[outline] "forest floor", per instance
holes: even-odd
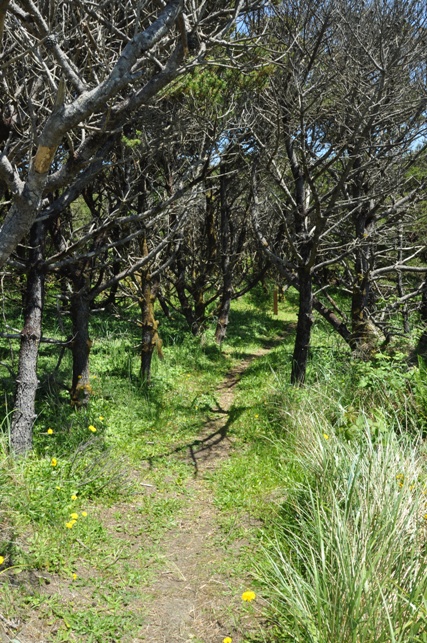
[[[170,332],[163,362],[156,359],[151,387],[140,384],[134,335],[129,334],[128,325],[101,319],[93,331],[100,338],[94,348],[92,363],[93,396],[87,410],[74,411],[60,388],[51,402],[43,389],[42,415],[35,430],[35,450],[25,459],[12,459],[0,441],[0,643],[269,643],[289,640],[306,643],[316,627],[316,640],[331,642],[354,639],[353,623],[358,623],[357,638],[366,642],[400,640],[420,641],[426,625],[427,576],[424,572],[427,478],[425,437],[427,388],[424,367],[409,366],[401,351],[380,353],[369,363],[355,361],[319,319],[315,326],[307,387],[292,387],[289,380],[295,321],[295,301],[288,301],[277,320],[248,302],[237,302],[228,343],[219,349],[208,336],[194,339]],[[377,552],[374,563],[360,558],[360,552]],[[42,368],[49,373],[53,358],[46,353]],[[69,364],[65,363],[58,382],[66,382]],[[325,569],[323,551],[331,552],[331,564]],[[242,595],[248,590],[255,600],[244,602]],[[398,596],[394,589],[410,582]]]
[[[158,643],[180,643],[184,642],[217,643],[229,635],[236,643],[244,640],[245,635],[260,632],[259,612],[252,609],[241,610],[241,592],[233,594],[231,586],[233,582],[228,572],[227,558],[238,556],[239,548],[248,544],[243,540],[233,543],[232,551],[225,553],[220,544],[222,535],[218,523],[218,510],[215,506],[206,478],[229,454],[233,444],[227,433],[229,414],[234,398],[234,390],[240,378],[253,359],[266,353],[269,348],[263,348],[244,360],[230,371],[217,391],[218,407],[214,412],[219,416],[206,423],[198,439],[188,446],[183,456],[193,463],[195,470],[194,478],[186,484],[191,494],[191,500],[175,528],[167,534],[164,543],[165,568],[149,590],[151,598],[148,618],[144,634],[146,640]],[[239,589],[246,589],[243,584]]]
[[[156,543],[155,573],[147,574],[143,563],[135,556],[136,579],[140,570],[140,588],[137,579],[129,589],[129,597],[124,610],[141,615],[139,629],[124,630],[123,636],[104,639],[110,641],[168,643],[221,643],[228,636],[235,643],[263,640],[263,603],[259,597],[252,603],[243,603],[241,593],[251,588],[251,578],[241,574],[237,579],[235,570],[240,550],[254,545],[246,537],[231,539],[225,544],[221,523],[221,511],[215,506],[210,479],[215,470],[228,458],[233,448],[233,441],[228,434],[236,386],[253,360],[266,354],[275,343],[271,342],[247,357],[231,369],[213,395],[217,403],[197,438],[190,443],[172,450],[168,455],[194,467],[194,475],[187,478],[181,488],[171,487],[169,501],[183,507]],[[108,592],[102,590],[103,579],[86,563],[76,570],[74,582],[53,573],[21,574],[15,582],[26,585],[25,592],[31,594],[31,585],[39,585],[40,597],[37,601],[37,609],[25,621],[6,619],[0,620],[0,642],[31,643],[50,641],[99,641],[103,638],[95,633],[93,637],[79,636],[63,614],[85,609],[98,613],[117,608]],[[141,525],[144,508],[144,495],[155,494],[157,490],[150,477],[149,464],[139,470],[127,471],[137,487],[142,485],[142,495],[131,502],[117,503],[103,511],[102,520],[106,529],[122,540],[123,548],[107,562],[104,577],[110,567],[120,576],[120,557],[133,560],[131,554],[151,547],[150,537]],[[254,518],[246,516],[244,528],[247,534],[259,527]],[[43,601],[49,602],[50,609],[43,614]]]

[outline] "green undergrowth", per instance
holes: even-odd
[[[90,329],[93,346],[91,354],[91,399],[87,408],[77,410],[70,407],[68,389],[71,377],[71,356],[65,353],[59,361],[59,350],[49,345],[42,345],[39,363],[40,386],[37,404],[38,415],[34,428],[34,450],[28,457],[12,460],[7,452],[8,410],[11,406],[12,383],[5,380],[3,435],[0,444],[0,592],[3,618],[27,623],[41,622],[49,641],[79,641],[102,642],[131,640],[141,629],[147,608],[146,587],[159,571],[163,563],[161,543],[164,533],[173,528],[192,496],[185,483],[195,474],[188,450],[218,406],[216,390],[229,369],[277,335],[282,323],[249,299],[234,306],[228,340],[221,348],[213,340],[214,327],[208,328],[202,337],[193,338],[178,320],[161,319],[164,360],[154,357],[151,385],[142,384],[139,376],[138,329],[131,315],[123,310],[120,316],[98,313],[93,315]],[[60,337],[53,313],[47,316],[45,336]]]
[[[306,386],[293,388],[289,383],[293,336],[288,335],[266,355],[252,363],[241,379],[231,413],[236,418],[232,426],[236,447],[231,457],[212,477],[227,547],[245,537],[247,544],[239,563],[242,574],[249,569],[269,626],[254,641],[310,643],[420,643],[427,640],[427,582],[425,541],[427,533],[427,485],[425,427],[427,382],[425,366],[411,364],[401,347],[391,346],[368,363],[355,360],[348,349],[317,319]]]
[[[215,566],[229,575],[229,590],[254,589],[258,597],[247,607],[259,616],[259,632],[240,636],[242,643],[399,643],[422,643],[425,639],[427,585],[424,559],[427,519],[424,433],[427,419],[427,374],[422,363],[414,365],[407,357],[410,347],[391,344],[369,362],[356,361],[341,340],[317,317],[305,387],[292,387],[289,383],[296,320],[295,295],[290,289],[277,317],[271,314],[271,295],[260,288],[233,305],[227,341],[219,348],[213,340],[213,326],[198,338],[191,337],[178,319],[161,319],[164,359],[154,358],[151,386],[139,380],[138,329],[129,309],[114,315],[99,312],[92,318],[91,399],[88,408],[76,410],[69,405],[70,354],[58,361],[58,348],[43,346],[40,359],[40,386],[34,435],[34,451],[24,459],[11,460],[6,450],[11,383],[5,381],[3,436],[0,442],[0,587],[3,618],[42,624],[49,641],[130,642],[142,629],[147,608],[146,588],[162,569],[162,536],[176,525],[193,498],[189,481],[195,473],[188,451],[218,407],[218,388],[228,371],[245,359],[253,358],[241,376],[227,420],[227,432],[233,443],[231,454],[206,478],[219,512],[223,557]],[[53,314],[47,328],[51,336],[60,336]]]

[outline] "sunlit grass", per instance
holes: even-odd
[[[257,571],[269,586],[277,622],[286,641],[326,643],[335,642],[398,642],[421,641],[427,630],[427,617],[425,597],[427,590],[427,574],[425,565],[426,505],[425,464],[419,450],[420,445],[392,432],[382,435],[380,439],[373,439],[367,422],[358,442],[344,441],[335,435],[333,428],[315,417],[311,423],[302,418],[295,442],[293,457],[304,474],[302,481],[292,487],[281,505],[281,513],[273,528],[265,559]]]
[[[154,358],[151,386],[139,379],[138,328],[133,324],[101,314],[92,323],[91,384],[93,391],[88,408],[77,411],[69,406],[70,355],[65,355],[54,379],[48,373],[57,361],[51,347],[41,357],[41,383],[33,453],[26,460],[12,460],[7,453],[7,416],[0,448],[0,490],[2,513],[0,536],[2,615],[11,619],[15,613],[25,620],[31,610],[57,625],[54,641],[83,640],[91,633],[95,642],[134,634],[144,616],[144,587],[162,566],[161,539],[194,498],[186,483],[194,477],[194,467],[185,455],[218,404],[217,388],[229,370],[268,344],[270,351],[249,363],[234,390],[234,400],[226,420],[231,456],[207,476],[222,530],[215,544],[224,552],[217,566],[227,572],[231,592],[237,595],[246,581],[267,608],[264,630],[246,641],[313,643],[421,643],[424,629],[424,541],[426,534],[424,483],[424,446],[419,434],[425,425],[426,377],[420,368],[409,365],[397,351],[364,364],[352,360],[349,349],[320,320],[315,323],[306,387],[295,388],[288,385],[295,327],[295,294],[291,290],[277,317],[273,315],[271,294],[259,290],[243,301],[233,302],[228,337],[220,348],[213,342],[214,324],[198,339],[186,333],[182,324],[162,319],[164,361]],[[20,593],[4,581],[13,572],[1,573],[9,567],[15,567],[17,583],[32,572],[52,578],[80,596],[72,610],[66,601],[20,583]]]
[[[91,386],[92,392],[88,408],[77,410],[70,406],[67,388],[70,384],[71,356],[66,352],[54,377],[49,373],[57,363],[57,355],[51,347],[41,347],[38,416],[34,428],[34,451],[26,459],[12,460],[7,453],[7,431],[0,445],[0,492],[2,511],[0,531],[0,556],[5,557],[0,569],[0,585],[3,617],[27,619],[32,612],[56,625],[52,640],[114,640],[137,631],[144,616],[144,588],[164,562],[160,554],[162,535],[174,525],[191,497],[185,483],[195,474],[192,463],[183,457],[217,404],[215,390],[227,372],[247,352],[252,352],[278,332],[271,314],[259,313],[250,305],[238,302],[230,328],[230,340],[220,348],[213,341],[214,324],[202,337],[194,338],[164,319],[164,361],[153,358],[152,383],[148,387],[139,378],[138,328],[134,325],[103,315],[92,318]],[[71,608],[60,596],[49,597],[29,580],[40,577],[60,584],[78,597]],[[243,318],[250,343],[239,346],[239,324]],[[145,545],[135,553],[135,545],[140,539]]]

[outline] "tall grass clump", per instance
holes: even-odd
[[[425,562],[427,529],[426,490],[422,441],[400,431],[372,431],[368,416],[357,439],[349,440],[339,435],[333,425],[327,423],[320,407],[311,403],[293,414],[289,436],[283,442],[283,450],[292,443],[292,466],[301,473],[282,506],[259,571],[262,581],[268,585],[280,642],[318,643],[406,643],[427,641],[427,572]]]

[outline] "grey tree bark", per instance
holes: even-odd
[[[106,78],[95,87],[90,89],[73,75],[72,79],[78,90],[78,96],[69,104],[65,103],[65,81],[64,76],[58,84],[54,108],[46,121],[38,140],[36,153],[30,163],[26,179],[22,180],[17,170],[13,168],[4,149],[0,155],[0,178],[5,182],[12,197],[12,203],[8,213],[0,229],[0,267],[4,266],[17,245],[29,231],[40,209],[43,193],[48,181],[48,177],[56,152],[66,136],[97,111],[103,114],[101,128],[110,133],[111,108],[109,104],[118,94],[130,86],[138,77],[135,68],[145,54],[151,50],[172,28],[183,6],[183,0],[170,0],[158,17],[148,28],[134,36],[123,49],[113,68]],[[169,69],[168,74],[152,79],[151,87],[142,88],[142,99],[134,95],[127,101],[120,98],[116,105],[116,119],[124,101],[128,110],[136,107],[148,98],[147,94],[155,95],[170,79],[174,72]],[[36,21],[41,18],[33,4],[31,8]],[[70,66],[63,63],[63,72],[70,74]],[[170,67],[177,67],[177,61],[170,60]]]
[[[43,223],[35,223],[31,231],[30,240],[32,246],[29,258],[30,268],[28,273],[25,300],[24,326],[21,335],[21,341],[14,411],[11,426],[10,442],[12,452],[17,455],[23,455],[32,448],[32,435],[34,422],[36,418],[35,405],[36,394],[38,386],[37,366],[39,346],[42,333],[42,320],[44,297],[44,285],[45,277],[43,269],[44,227]]]

